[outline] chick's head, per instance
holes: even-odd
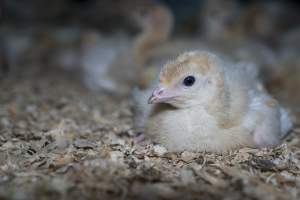
[[[151,97],[149,99],[149,103],[166,103],[178,108],[185,108],[197,105],[202,105],[204,106],[210,103],[217,95],[224,84],[223,72],[221,66],[221,61],[214,55],[208,52],[196,51],[191,51],[181,55],[174,60],[164,65],[159,75],[159,81],[158,85],[154,90]]]

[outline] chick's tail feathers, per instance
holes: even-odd
[[[286,137],[289,134],[293,127],[293,125],[288,112],[284,108],[280,108],[280,117],[281,137],[282,139]]]

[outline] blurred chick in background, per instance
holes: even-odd
[[[138,85],[145,85],[143,77],[144,70],[148,67],[148,62],[151,57],[152,50],[164,43],[170,36],[173,24],[173,18],[172,14],[168,8],[157,1],[144,1],[137,1],[136,4],[130,4],[123,8],[126,16],[130,16],[131,20],[137,24],[141,31],[134,38],[130,38],[123,34],[103,35],[96,31],[85,31],[80,34],[80,40],[79,51],[75,52],[69,49],[65,51],[61,51],[57,54],[61,59],[59,65],[65,66],[66,62],[71,67],[79,63],[82,74],[83,81],[87,87],[93,90],[104,90],[116,94],[125,96],[129,94],[133,86]],[[66,61],[69,57],[73,58],[73,62]]]
[[[148,53],[146,65],[142,75],[144,82],[144,86],[149,84],[154,78],[160,66],[170,58],[177,56],[178,54],[190,49],[208,49],[228,57],[238,62],[242,61],[250,62],[257,66],[263,74],[263,81],[267,80],[270,76],[279,66],[277,65],[279,56],[277,50],[271,47],[276,45],[274,38],[286,31],[290,20],[286,12],[292,8],[288,5],[279,2],[271,3],[255,2],[255,3],[236,1],[226,1],[212,0],[202,1],[201,4],[191,0],[189,2],[194,4],[197,9],[189,9],[190,13],[185,12],[185,8],[181,10],[178,8],[176,14],[184,12],[185,16],[191,16],[197,10],[199,18],[199,31],[197,35],[191,35],[184,37],[177,36],[170,38],[165,42],[152,49]],[[173,1],[173,4],[177,4],[182,5],[177,1]]]
[[[146,133],[156,141],[164,145],[171,151],[181,151],[185,150],[196,151],[203,151],[222,152],[241,147],[268,147],[278,145],[287,134],[292,127],[287,111],[278,105],[276,100],[264,91],[256,77],[257,73],[256,69],[245,64],[236,64],[226,63],[215,55],[211,53],[203,51],[190,51],[182,54],[174,60],[164,65],[159,75],[159,80],[156,86],[152,89],[135,93],[135,99],[137,104],[136,117],[136,126],[143,128]],[[146,104],[149,97],[148,101],[151,105]]]
[[[173,16],[168,8],[158,1],[144,0],[135,2],[131,1],[126,1],[114,2],[104,1],[107,6],[114,5],[119,12],[117,16],[123,16],[136,25],[140,30],[138,34],[133,38],[127,34],[115,32],[110,34],[105,34],[96,29],[84,29],[72,26],[63,28],[59,27],[38,29],[29,28],[20,30],[8,27],[3,27],[0,33],[2,38],[4,38],[4,48],[8,55],[6,58],[13,72],[15,68],[35,65],[44,68],[48,66],[58,66],[70,72],[77,72],[85,85],[90,89],[98,91],[107,91],[116,94],[124,95],[129,94],[133,85],[139,84],[140,80],[139,75],[142,71],[148,56],[148,52],[156,46],[164,42],[169,36],[172,29],[173,21]],[[102,1],[99,6],[104,6]],[[80,11],[79,15],[84,15]]]
[[[185,51],[193,49],[204,49],[219,53],[237,62],[244,61],[250,62],[257,66],[264,81],[268,82],[272,79],[288,80],[285,71],[293,71],[293,63],[299,51],[294,45],[300,39],[287,32],[292,32],[300,18],[293,5],[289,3],[279,2],[226,1],[214,0],[188,0],[183,2],[179,0],[132,0],[112,1],[108,0],[98,1],[77,0],[63,1],[56,0],[50,4],[45,0],[29,0],[25,3],[14,0],[4,0],[5,22],[0,31],[5,61],[14,74],[17,68],[35,67],[41,71],[48,69],[65,69],[70,74],[77,75],[89,89],[127,95],[134,84],[146,88],[155,77],[161,65],[170,59]],[[136,32],[132,32],[130,25],[140,30]],[[174,24],[176,32],[170,37]],[[33,70],[23,70],[23,74]],[[290,37],[294,38],[292,42],[288,42]],[[167,7],[161,2],[167,3]],[[44,8],[49,6],[49,10]],[[281,43],[279,38],[283,38]]]
[[[297,56],[291,56],[298,54],[299,50],[297,45],[300,40],[297,33],[298,26],[300,21],[298,9],[298,5],[292,1],[284,2],[274,1],[270,2],[262,1],[230,1],[208,0],[203,2],[199,16],[199,26],[200,32],[209,42],[210,46],[215,46],[218,52],[221,52],[233,60],[238,62],[242,61],[252,63],[257,66],[261,78],[268,86],[270,90],[270,82],[275,78],[279,83],[279,77],[281,82],[287,86],[286,90],[294,90],[295,85],[299,85],[299,77],[298,70],[295,69],[295,62]],[[286,72],[291,72],[295,71],[293,82]],[[285,84],[288,82],[292,82],[295,84]]]
[[[233,39],[238,40],[241,35],[240,32],[240,28],[238,25],[239,21],[238,19],[241,14],[241,7],[237,1],[230,1],[208,0],[204,0],[199,13],[199,22],[200,22],[199,26],[203,35],[207,39],[211,42],[218,42],[226,40],[230,38],[235,38]]]

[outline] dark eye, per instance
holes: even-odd
[[[183,80],[183,84],[186,86],[192,86],[195,82],[195,77],[193,76],[188,76]]]

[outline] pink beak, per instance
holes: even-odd
[[[170,90],[162,87],[157,87],[153,92],[151,96],[148,101],[149,104],[159,103],[163,103],[168,101],[174,98],[175,96]]]

